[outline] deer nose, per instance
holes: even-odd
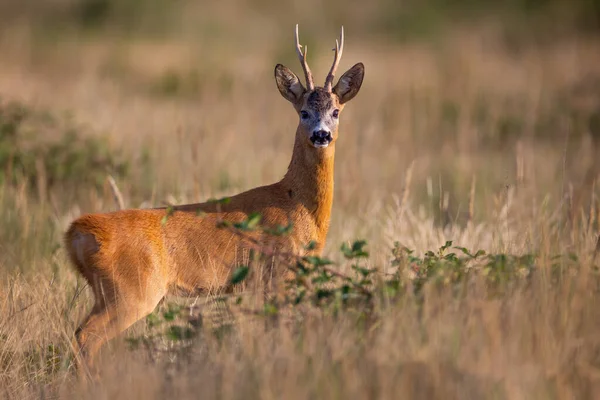
[[[312,134],[310,139],[314,145],[327,145],[332,141],[332,137],[330,132],[325,130],[315,130]]]
[[[312,136],[318,139],[327,139],[329,136],[330,138],[330,132],[323,130],[314,130]]]

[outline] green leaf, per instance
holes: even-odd
[[[470,253],[468,249],[464,247],[456,246],[454,248],[459,250],[464,254],[470,257],[471,258],[476,258],[482,255],[484,255],[486,254],[484,250],[479,250],[474,254]]]
[[[150,313],[146,318],[146,323],[148,327],[148,328],[152,328],[161,324],[162,322],[158,316],[154,313]]]
[[[289,234],[292,230],[293,224],[291,223],[286,226],[281,225],[277,225],[274,229],[272,228],[263,228],[263,231],[268,234],[275,236],[281,236]]]
[[[352,251],[362,251],[363,247],[366,246],[367,242],[364,240],[358,240],[360,241],[355,241],[352,246]]]
[[[343,243],[340,250],[344,255],[347,259],[360,258],[364,258],[369,256],[369,254],[364,248],[368,243],[364,240],[356,240],[350,247],[347,243]]]
[[[444,245],[440,248],[440,252],[443,252],[450,247],[451,247],[453,242],[451,241],[446,241]]]
[[[311,240],[305,247],[306,250],[310,251],[315,249],[317,244],[317,242],[313,240]]]
[[[260,222],[262,217],[259,213],[251,213],[248,217],[247,221],[246,222],[246,227],[248,230],[252,230],[256,228]]]
[[[305,290],[301,290],[294,299],[294,305],[297,305],[301,303],[304,298],[306,294],[306,292]]]
[[[278,314],[278,309],[274,304],[268,303],[264,305],[263,311],[266,316],[273,316]]]
[[[194,332],[191,328],[187,327],[178,326],[170,326],[165,333],[168,339],[175,341],[183,340],[186,339],[190,339],[194,336]]]
[[[240,230],[244,231],[248,231],[253,230],[257,228],[261,220],[261,215],[258,213],[251,213],[245,221],[238,222],[233,224],[233,227]]]
[[[322,284],[330,282],[332,280],[331,276],[325,273],[322,273],[317,276],[312,278],[311,281],[314,284]]]
[[[230,221],[220,220],[216,222],[216,227],[220,229],[225,228],[231,227],[232,225]]]
[[[176,305],[171,305],[167,311],[163,312],[163,317],[165,321],[171,321],[175,320],[178,315],[180,314],[181,309],[182,308]]]
[[[302,262],[298,261],[296,263],[296,268],[298,273],[299,271],[300,275],[306,275],[309,271],[305,265]]]
[[[230,203],[231,202],[231,198],[229,197],[224,197],[219,199],[213,198],[207,200],[207,203],[212,203],[220,205],[225,205]]]
[[[454,253],[450,253],[444,256],[445,261],[446,260],[451,261],[456,261],[457,259],[456,254]]]
[[[174,207],[170,205],[166,208],[166,210],[165,214],[161,220],[161,224],[164,225],[166,224],[168,219],[174,212]]]
[[[356,272],[360,273],[363,277],[367,277],[369,275],[374,271],[370,269],[358,266],[359,265],[353,265],[350,267],[356,271]]]
[[[345,241],[341,246],[340,251],[347,257],[351,257],[351,252],[352,252],[350,247]]]
[[[469,251],[467,248],[458,246],[455,246],[454,248],[461,251],[464,254],[472,258],[474,258],[474,257]]]
[[[247,266],[241,266],[234,271],[231,277],[230,282],[232,285],[238,284],[244,281],[247,276],[249,271],[249,267]]]

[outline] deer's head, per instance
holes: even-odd
[[[307,49],[305,45],[303,52],[298,37],[298,25],[296,25],[295,37],[296,41],[296,50],[303,68],[306,80],[306,89],[302,84],[297,76],[288,68],[280,64],[275,67],[275,77],[278,88],[283,97],[292,103],[300,118],[298,133],[306,138],[306,144],[318,149],[327,147],[336,141],[338,134],[338,128],[339,118],[345,104],[356,96],[360,89],[364,75],[364,66],[361,62],[356,64],[342,75],[336,85],[332,87],[335,73],[342,55],[344,42],[344,32],[342,26],[340,40],[336,40],[335,54],[333,64],[326,79],[323,87],[315,87],[311,73],[306,60]]]

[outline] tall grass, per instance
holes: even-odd
[[[298,319],[273,321],[226,308],[216,299],[168,299],[150,320],[138,322],[124,337],[153,338],[150,346],[131,347],[134,340],[115,339],[102,352],[99,379],[87,384],[75,377],[70,342],[74,329],[90,308],[91,294],[68,264],[60,241],[69,221],[81,213],[113,210],[115,206],[105,178],[115,169],[78,164],[50,187],[40,184],[55,164],[39,145],[39,162],[16,177],[5,164],[0,187],[0,393],[7,398],[70,397],[113,398],[344,398],[594,398],[600,395],[598,343],[598,259],[594,259],[598,225],[598,171],[600,96],[600,44],[595,36],[575,31],[547,34],[554,40],[538,40],[525,29],[507,37],[509,22],[481,6],[481,17],[456,24],[439,20],[457,15],[434,2],[424,8],[382,2],[363,8],[311,2],[292,3],[293,11],[257,1],[193,5],[165,12],[167,22],[153,23],[151,2],[141,1],[115,8],[86,27],[55,22],[74,19],[70,5],[87,3],[66,2],[47,13],[39,12],[50,3],[17,10],[0,39],[0,97],[34,111],[43,110],[75,131],[77,144],[98,139],[110,155],[128,158],[128,171],[114,175],[127,207],[143,207],[216,198],[280,179],[290,159],[296,121],[294,111],[276,92],[271,69],[279,61],[298,71],[291,28],[297,21],[310,48],[309,61],[317,77],[323,78],[331,61],[330,42],[342,22],[348,38],[340,70],[363,60],[367,77],[359,95],[343,112],[337,146],[335,200],[325,256],[336,262],[340,271],[352,271],[338,250],[341,243],[366,238],[371,255],[364,265],[377,270],[381,280],[394,269],[393,245],[406,246],[417,259],[452,240],[454,245],[508,259],[532,254],[535,273],[524,280],[518,267],[502,291],[491,286],[483,269],[466,280],[462,289],[427,281],[418,295],[410,291],[393,301],[377,303],[374,322],[366,323],[352,312],[334,315],[312,307]],[[174,302],[198,321],[194,339],[184,343],[158,334],[152,318],[164,317]],[[61,135],[43,124],[28,125],[26,132],[36,145]],[[444,27],[441,35],[406,35],[406,19],[413,15],[415,28]],[[408,265],[403,278],[410,284],[418,275]],[[144,17],[139,28],[127,15]],[[130,20],[129,30],[112,29]],[[250,305],[262,299],[249,292]],[[129,15],[131,4],[140,8]]]

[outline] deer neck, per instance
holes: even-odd
[[[304,206],[313,217],[318,230],[318,242],[324,242],[328,230],[333,200],[335,143],[331,143],[326,149],[316,149],[307,144],[303,133],[297,131],[292,158],[286,174],[282,181],[290,197]]]

